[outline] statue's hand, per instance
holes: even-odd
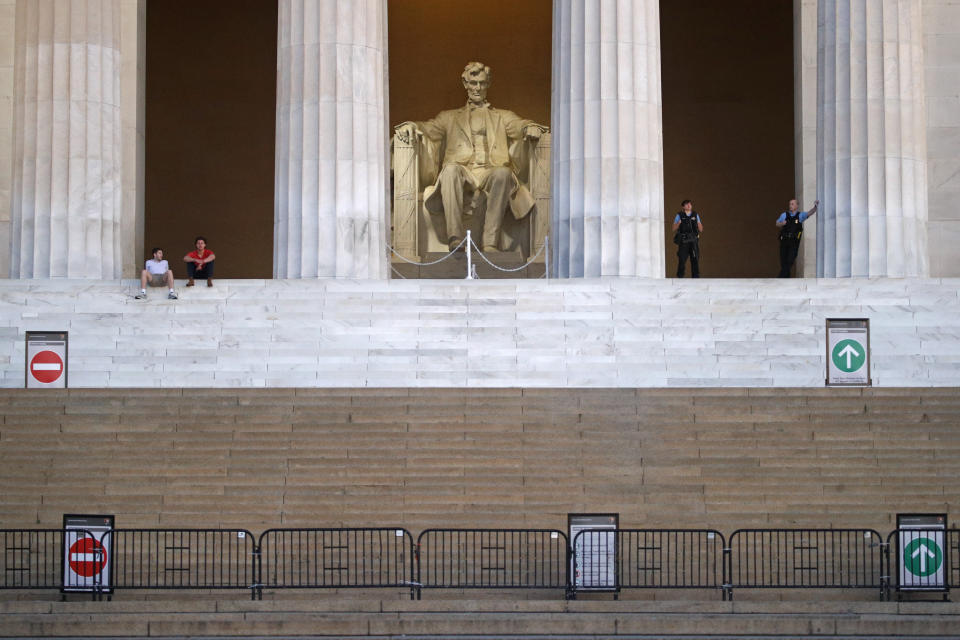
[[[406,122],[396,126],[395,128],[396,136],[403,143],[407,144],[414,140],[418,132],[414,123]]]
[[[540,128],[534,125],[528,125],[524,132],[524,138],[531,141],[535,142],[539,140],[541,136],[541,132]]]

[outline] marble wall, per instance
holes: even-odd
[[[960,262],[957,257],[960,240],[960,135],[960,3],[956,0],[923,0],[923,35],[924,39],[927,113],[928,227],[930,270],[932,276],[960,276]]]

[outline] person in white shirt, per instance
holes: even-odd
[[[152,249],[153,258],[145,261],[145,267],[142,271],[141,276],[141,289],[139,294],[135,296],[137,300],[147,298],[146,288],[148,285],[152,287],[168,286],[169,290],[168,295],[168,299],[178,299],[174,289],[174,276],[168,265],[168,261],[163,259],[163,251],[159,248]]]

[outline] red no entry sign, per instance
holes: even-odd
[[[75,574],[88,578],[100,573],[107,561],[106,551],[96,538],[86,537],[78,540],[70,547],[68,556],[70,567]]]
[[[36,353],[30,362],[29,369],[30,373],[38,382],[46,384],[53,383],[62,375],[64,369],[62,357],[54,351],[45,350]]]

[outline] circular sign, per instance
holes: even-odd
[[[943,553],[936,541],[929,538],[920,537],[911,541],[905,548],[903,554],[904,566],[909,573],[919,577],[927,577],[937,572],[942,564],[943,560]]]
[[[62,375],[64,369],[62,357],[54,351],[46,350],[36,353],[30,362],[29,369],[32,376],[38,381],[42,383],[47,384],[54,382]]]
[[[864,365],[866,358],[866,350],[858,341],[850,339],[846,339],[838,342],[834,347],[831,355],[833,363],[837,368],[844,372],[849,373],[856,371]]]
[[[78,575],[84,577],[91,577],[100,573],[107,562],[106,551],[97,539],[90,537],[86,537],[77,540],[70,548],[68,556],[70,568]]]

